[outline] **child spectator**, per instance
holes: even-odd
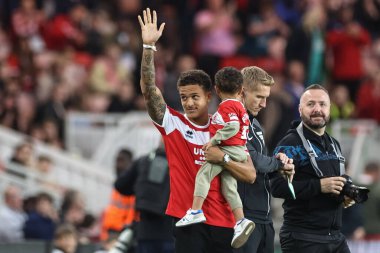
[[[55,232],[54,237],[54,243],[53,241],[54,247],[52,253],[75,253],[78,245],[77,234],[75,227],[69,224],[63,224],[59,226]]]

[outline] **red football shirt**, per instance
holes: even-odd
[[[247,132],[249,128],[249,117],[245,109],[243,104],[239,101],[235,99],[227,99],[222,101],[219,106],[217,111],[212,117],[210,128],[210,133],[211,137],[214,136],[218,129],[222,129],[227,123],[234,122],[238,122],[240,126],[239,132],[235,135],[226,140],[222,141],[220,145],[223,146],[246,146]]]
[[[172,217],[182,218],[186,212],[192,205],[196,174],[205,160],[204,153],[201,147],[209,141],[210,136],[209,129],[209,124],[202,126],[196,125],[187,119],[187,117],[167,106],[163,121],[161,126],[155,123],[155,125],[163,136],[169,166],[170,182],[170,195],[166,213]],[[211,183],[209,193],[203,205],[203,210],[207,219],[206,224],[216,226],[233,228],[235,222],[230,207],[222,195],[220,179],[218,175]]]

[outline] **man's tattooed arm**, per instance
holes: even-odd
[[[163,97],[161,92],[155,84],[155,78],[154,55],[154,51],[149,49],[144,49],[143,52],[141,67],[141,75],[140,84],[143,96],[144,96],[145,102],[147,106],[148,112],[153,121],[161,125],[163,121],[164,114],[166,109],[166,104]]]

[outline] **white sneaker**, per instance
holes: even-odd
[[[232,240],[231,245],[233,248],[239,248],[244,245],[255,228],[255,223],[252,221],[245,218],[243,218],[243,219],[237,222],[234,228],[234,235]]]
[[[176,227],[179,227],[186,226],[198,223],[201,223],[206,221],[206,218],[202,210],[195,210],[189,209],[186,213],[186,215],[176,223]]]

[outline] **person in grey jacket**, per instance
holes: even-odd
[[[252,253],[258,252],[265,253],[274,253],[274,236],[275,234],[272,221],[270,204],[271,200],[269,180],[268,174],[275,171],[281,170],[287,173],[292,177],[294,170],[294,166],[291,161],[284,153],[279,154],[275,157],[268,156],[263,134],[263,130],[260,124],[255,117],[257,116],[260,110],[266,107],[266,100],[270,94],[270,89],[274,84],[273,78],[262,69],[254,66],[243,68],[242,72],[244,80],[244,104],[249,113],[250,124],[247,139],[247,148],[257,171],[256,183],[252,184],[248,184],[243,182],[238,182],[238,190],[243,203],[243,209],[247,218],[253,220],[256,224],[256,228],[247,242],[242,248],[235,250],[236,253],[243,253],[247,252]]]
[[[252,184],[242,182],[238,180],[238,189],[243,205],[243,210],[246,217],[256,223],[256,227],[246,243],[243,247],[234,250],[235,253],[274,253],[274,236],[275,234],[272,221],[270,202],[271,201],[269,179],[269,173],[279,171],[292,179],[294,172],[294,168],[293,161],[284,154],[280,153],[275,157],[268,156],[265,144],[262,128],[259,123],[255,118],[258,114],[260,110],[266,107],[266,100],[270,94],[270,89],[274,84],[273,78],[262,69],[254,66],[243,68],[242,71],[244,81],[243,88],[243,103],[249,114],[250,124],[247,136],[247,148],[254,164],[257,173],[256,181]],[[210,162],[221,162],[224,153],[214,148],[205,151],[206,160]]]

